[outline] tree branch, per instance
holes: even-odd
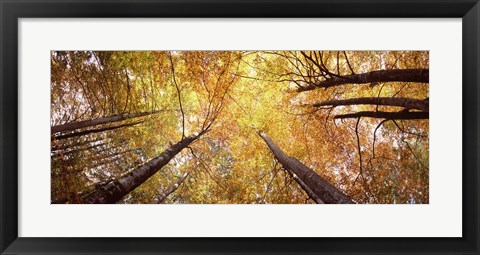
[[[179,178],[177,182],[173,185],[168,188],[155,202],[159,204],[163,202],[168,196],[177,190],[179,186],[183,183],[188,176],[189,176],[190,172],[186,172],[181,178]]]
[[[316,107],[327,106],[335,106],[358,105],[373,105],[394,106],[403,107],[407,109],[415,109],[427,112],[429,111],[429,104],[428,100],[422,100],[410,98],[403,98],[381,97],[366,97],[362,98],[358,98],[339,100],[328,100],[320,102],[313,103],[312,106]]]
[[[369,117],[374,118],[391,119],[395,119],[399,120],[401,119],[405,120],[424,119],[428,119],[429,117],[429,112],[411,112],[407,111],[393,112],[379,112],[367,111],[363,111],[361,112],[346,114],[337,115],[333,118],[336,119],[344,119],[348,118]]]
[[[186,138],[185,137],[185,116],[182,104],[180,90],[177,83],[175,76],[175,71],[173,62],[171,54],[171,52],[169,52],[169,59],[170,59],[172,75],[173,81],[177,91],[179,104],[182,116],[182,139]]]
[[[327,88],[347,84],[360,84],[376,82],[410,82],[429,83],[429,69],[392,69],[390,70],[381,70],[375,71],[359,74],[355,74],[343,76],[338,76],[332,77],[320,82],[312,83],[297,89],[297,92],[300,92],[312,90],[319,88]]]
[[[78,132],[57,136],[52,136],[52,139],[61,140],[61,139],[65,139],[73,137],[81,136],[93,133],[103,132],[105,131],[118,129],[120,128],[132,126],[140,124],[144,122],[144,120],[140,121],[139,121],[132,123],[125,124],[114,126],[106,127],[95,129],[91,129]]]
[[[355,73],[351,65],[350,64],[349,60],[347,56],[346,51],[343,51],[344,55],[345,58],[348,66],[350,70],[352,75],[356,74]]]

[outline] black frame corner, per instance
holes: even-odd
[[[414,0],[410,1],[392,0],[299,0],[261,0],[257,1],[217,0],[145,0],[137,2],[133,0],[110,1],[72,0],[0,0],[1,33],[0,38],[1,69],[0,104],[0,254],[101,254],[105,253],[144,254],[182,254],[186,253],[209,254],[240,254],[244,253],[267,254],[333,254],[337,253],[362,254],[378,253],[399,254],[480,254],[479,221],[479,158],[480,60],[480,0]],[[463,192],[463,238],[457,238],[22,238],[18,237],[18,179],[17,175],[18,159],[18,18],[38,18],[81,17],[108,17],[112,18],[145,17],[241,17],[245,18],[262,17],[337,17],[462,18],[463,96],[462,108]]]

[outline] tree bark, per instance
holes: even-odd
[[[103,142],[97,144],[83,148],[77,148],[69,150],[62,151],[58,151],[52,152],[52,157],[58,157],[63,154],[64,155],[75,153],[82,151],[86,151],[92,149],[94,149],[101,146],[105,146],[106,144]]]
[[[104,139],[102,138],[98,138],[98,137],[93,140],[81,141],[72,141],[72,143],[67,143],[60,145],[57,143],[53,143],[52,141],[51,147],[52,145],[51,151],[54,152],[58,152],[63,150],[72,149],[79,149],[84,147],[82,146],[84,146],[98,142],[103,142]]]
[[[319,88],[327,88],[340,85],[349,84],[360,84],[378,82],[410,82],[429,83],[429,69],[392,69],[390,70],[381,70],[364,73],[360,74],[356,74],[348,75],[340,77],[333,77],[326,80],[315,83],[312,83],[305,86],[297,89],[298,92],[313,90]]]
[[[98,186],[93,192],[83,198],[83,203],[96,204],[108,204],[115,203],[139,186],[164,166],[174,157],[191,143],[197,139],[200,135],[195,136],[190,136],[173,145],[162,153],[157,157],[117,179]]]
[[[118,157],[122,155],[137,150],[135,149],[131,149],[123,151],[119,152],[116,152],[112,154],[105,155],[98,157],[93,157],[84,165],[89,169],[93,169],[103,165],[111,164],[112,163],[117,162],[121,159]],[[76,174],[85,171],[85,169],[81,168],[80,169],[76,169],[71,171],[72,172],[61,172],[53,174],[51,175],[54,176],[59,176],[69,174]],[[59,163],[65,166],[70,166],[75,168],[75,162],[72,162],[73,159],[68,159],[63,162]]]
[[[71,133],[63,135],[61,135],[53,137],[51,138],[58,140],[65,139],[73,137],[76,137],[93,133],[97,133],[106,131],[113,130],[121,128],[126,127],[137,125],[142,123],[144,122],[143,120],[137,122],[125,124],[114,126],[104,127],[95,129],[91,129],[78,132]]]
[[[407,109],[415,109],[427,112],[429,111],[429,100],[422,100],[409,98],[381,97],[366,97],[364,98],[357,98],[341,100],[330,100],[318,102],[311,105],[315,107],[328,106],[336,106],[359,105],[373,105],[394,106],[403,107]]]
[[[424,119],[428,119],[429,117],[429,112],[411,112],[407,111],[393,112],[381,112],[367,111],[363,111],[361,112],[354,113],[348,114],[337,115],[333,118],[335,119],[356,118],[362,117],[379,118],[383,119],[404,120]]]
[[[312,189],[306,184],[296,175],[291,172],[292,171],[287,171],[292,177],[307,194],[315,203],[320,204],[325,204],[325,202],[318,197]]]
[[[315,194],[323,203],[330,204],[350,204],[354,202],[351,199],[323,178],[295,158],[287,156],[265,133],[259,131],[259,134],[266,143],[276,158],[289,173],[293,176],[295,180],[300,179],[301,183],[297,181],[303,189],[302,183],[307,186],[309,190]],[[317,204],[321,202],[314,199]],[[304,189],[308,194],[310,192]]]
[[[179,186],[183,183],[188,176],[189,176],[190,172],[186,172],[176,183],[168,188],[168,189],[154,202],[159,204],[161,203],[171,194],[177,190]]]
[[[128,119],[145,116],[157,113],[160,111],[151,111],[149,112],[143,112],[131,114],[127,114],[115,115],[107,117],[100,118],[82,121],[69,123],[61,125],[51,126],[51,133],[52,135],[59,132],[72,131],[74,130],[88,127],[107,123],[116,122]]]

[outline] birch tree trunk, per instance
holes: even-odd
[[[51,126],[51,133],[52,135],[59,132],[72,131],[78,129],[84,128],[97,125],[120,121],[133,118],[145,116],[154,114],[160,111],[151,111],[149,112],[143,112],[131,114],[125,114],[117,115],[106,117],[94,119],[82,121],[69,123],[61,125]]]
[[[126,127],[134,126],[140,124],[144,122],[144,120],[143,120],[132,123],[124,124],[113,126],[98,128],[94,129],[90,129],[78,132],[71,133],[57,136],[52,136],[52,139],[58,140],[81,136],[89,134],[102,132],[107,131],[114,130]]]
[[[98,204],[108,204],[115,203],[139,186],[164,166],[182,150],[199,137],[200,135],[195,136],[190,136],[173,145],[155,158],[115,180],[112,180],[96,188],[94,192],[87,195],[83,198],[83,203]]]
[[[302,181],[297,183],[308,193],[313,192],[323,203],[330,204],[350,204],[354,202],[351,199],[327,181],[321,177],[315,172],[306,166],[295,158],[287,156],[265,133],[259,131],[259,134],[266,143],[276,158],[289,173],[293,176],[295,180],[299,179]],[[307,186],[308,190],[304,188],[303,185]],[[320,203],[314,199],[316,203]]]

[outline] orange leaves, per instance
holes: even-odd
[[[330,100],[342,100],[360,98],[407,98],[423,100],[429,96],[429,85],[425,83],[407,82],[374,82],[358,84],[350,83],[298,93],[297,89],[316,82],[379,70],[408,69],[424,69],[429,67],[429,53],[421,51],[211,51],[87,52],[52,52],[52,109],[51,124],[55,125],[118,114],[160,110],[158,114],[145,118],[145,123],[131,128],[79,138],[59,145],[67,147],[82,141],[102,139],[111,146],[136,150],[101,168],[86,171],[97,179],[101,176],[115,176],[156,156],[182,135],[184,114],[186,135],[209,130],[187,150],[182,152],[168,165],[123,201],[129,203],[148,202],[183,173],[191,172],[190,176],[166,202],[173,203],[305,203],[305,194],[275,162],[269,150],[256,133],[260,130],[267,132],[286,153],[295,157],[360,203],[405,203],[412,193],[417,202],[428,203],[429,120],[390,120],[378,125],[384,120],[362,117],[356,130],[357,119],[332,119],[336,115],[353,113],[361,111],[378,112],[394,112],[404,110],[402,106],[357,104],[314,107],[304,105]],[[88,157],[76,161],[75,170],[87,167]],[[80,155],[91,157],[105,156],[100,152],[92,151]],[[362,153],[362,173],[360,173],[359,153]],[[183,115],[179,107],[179,99],[182,103]]]

